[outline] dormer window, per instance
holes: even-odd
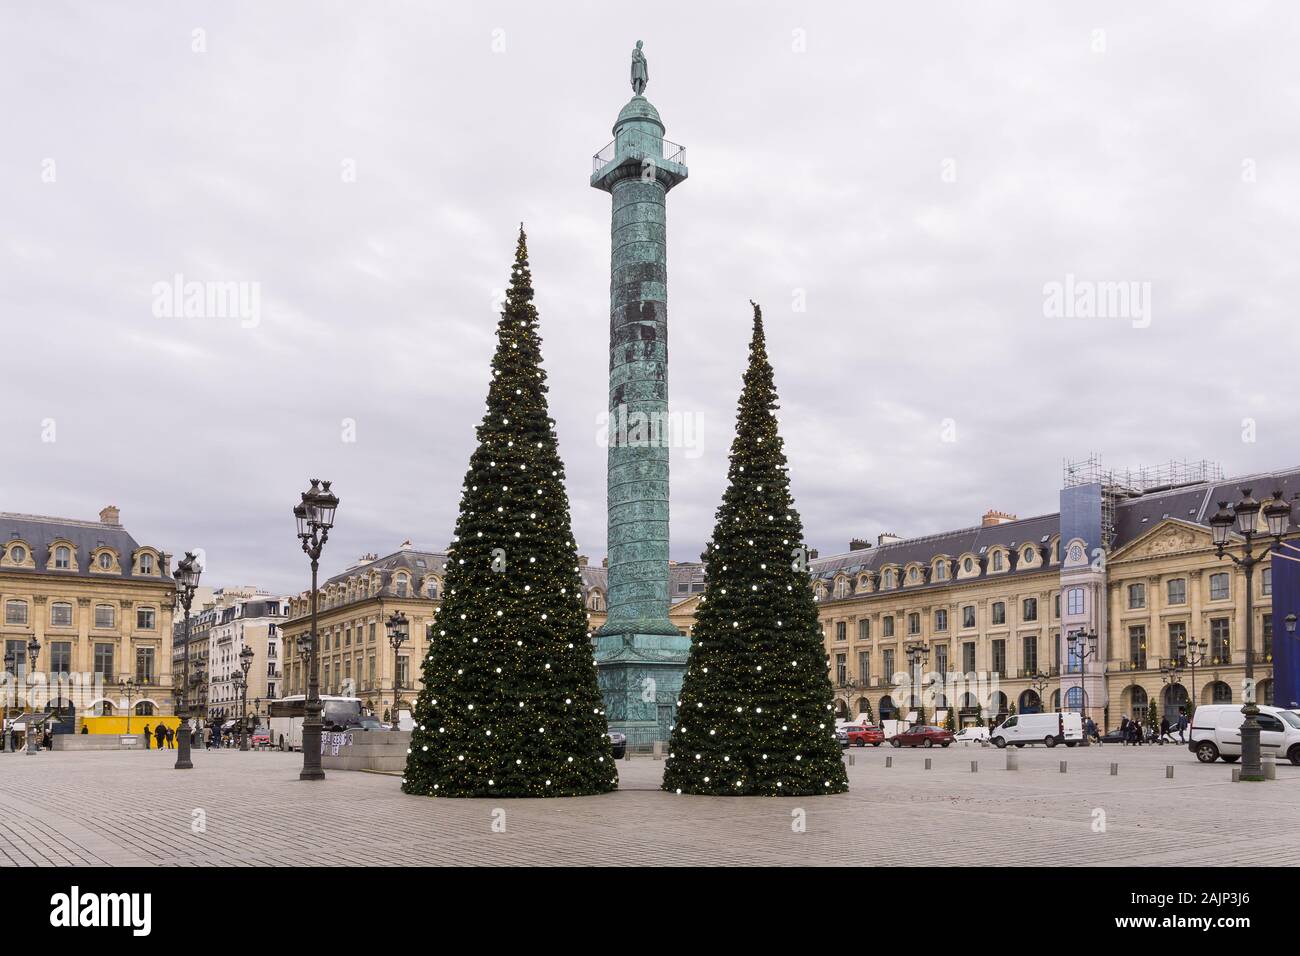
[[[964,572],[971,573],[974,568],[974,563],[971,557],[964,558],[963,567]]]
[[[934,565],[934,578],[938,581],[946,581],[948,578],[948,567],[946,561],[940,561]]]
[[[108,552],[101,552],[98,557],[98,567],[102,570],[111,570],[113,565],[113,560],[112,555]]]
[[[26,549],[21,545],[16,545],[10,548],[9,556],[12,562],[18,564],[24,563],[27,555]]]
[[[142,574],[151,575],[154,573],[154,559],[152,554],[145,553],[140,556],[139,566]]]
[[[992,571],[1002,571],[1004,567],[1004,559],[1003,552],[999,551],[993,552],[992,561]]]
[[[55,550],[54,568],[60,570],[68,570],[71,566],[71,550],[66,546],[58,546]]]
[[[919,570],[915,567],[911,567],[908,572],[908,579],[909,583],[915,583],[919,578]]]
[[[1032,564],[1034,560],[1034,551],[1032,547],[1026,547],[1022,553],[1022,561],[1026,564]]]

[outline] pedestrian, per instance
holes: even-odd
[[[171,727],[166,727],[165,736],[167,749],[174,749],[174,743],[175,733]]]
[[[1180,711],[1176,724],[1176,728],[1178,733],[1180,743],[1186,742],[1184,735],[1187,727],[1187,717],[1185,712]]]
[[[155,736],[156,748],[160,750],[164,749],[164,744],[167,731],[164,723],[160,721],[156,727],[154,732]]]
[[[83,723],[80,733],[84,734],[88,734],[89,733],[87,724]]]
[[[1144,742],[1144,734],[1142,726],[1139,721],[1133,721],[1134,735],[1134,744],[1140,747]]]
[[[1127,746],[1131,740],[1131,730],[1129,718],[1125,715],[1122,715],[1121,723],[1119,729],[1122,745]]]
[[[150,748],[152,733],[149,725],[145,724],[143,731],[144,748],[148,749]]]
[[[1172,742],[1171,726],[1167,715],[1161,717],[1160,728],[1160,738],[1162,742]]]
[[[218,726],[214,723],[209,726],[208,731],[208,749],[210,750],[219,747],[219,731]]]

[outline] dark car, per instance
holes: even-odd
[[[623,733],[615,731],[609,731],[608,736],[612,750],[615,759],[621,759],[625,757],[627,739]]]
[[[380,731],[389,729],[377,718],[371,715],[363,715],[354,719],[347,727],[348,730]]]
[[[1124,743],[1126,739],[1124,735],[1117,729],[1108,732],[1100,736],[1100,742],[1104,744],[1107,743]]]
[[[895,734],[890,741],[891,745],[895,747],[907,746],[912,747],[921,746],[929,748],[938,745],[946,748],[953,742],[954,736],[951,732],[939,727],[928,725],[917,725],[903,732]]]

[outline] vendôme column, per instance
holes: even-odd
[[[596,634],[596,659],[610,727],[627,734],[629,747],[646,747],[669,738],[690,642],[669,620],[669,465],[666,240],[666,195],[688,176],[683,149],[665,140],[659,112],[643,95],[649,74],[640,40],[632,54],[632,99],[623,107],[613,128],[614,141],[595,156],[591,185],[612,195],[611,248],[608,485],[608,619]]]

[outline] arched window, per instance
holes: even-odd
[[[1211,702],[1217,704],[1227,704],[1232,702],[1232,693],[1231,688],[1226,682],[1218,681],[1211,685]]]
[[[143,701],[135,705],[134,711],[136,716],[155,716],[155,707],[153,703],[148,701]]]
[[[71,551],[69,547],[65,546],[58,546],[55,550],[55,558],[54,565],[55,569],[64,570],[70,569],[71,565]]]
[[[72,606],[69,602],[55,602],[50,605],[50,623],[52,627],[71,627],[73,623]]]
[[[946,561],[939,561],[934,566],[934,577],[936,581],[946,581],[948,578],[948,566]]]
[[[141,573],[150,575],[154,573],[154,559],[152,554],[145,553],[140,556],[139,564]]]
[[[1066,693],[1066,709],[1072,711],[1081,711],[1084,705],[1085,696],[1082,687],[1075,686],[1068,689]]]
[[[404,575],[398,575],[395,580],[395,592],[398,597],[405,598],[409,596],[409,579]]]
[[[438,582],[436,578],[429,578],[426,585],[426,589],[427,597],[431,599],[437,599],[439,590],[438,586]]]
[[[1148,707],[1148,695],[1144,688],[1135,685],[1132,689],[1131,696],[1131,707],[1134,713],[1145,712]]]
[[[992,556],[992,570],[997,571],[1002,571],[1004,567],[1003,558],[1003,552],[999,551],[995,551]]]

